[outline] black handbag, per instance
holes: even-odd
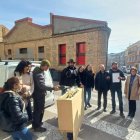
[[[10,118],[10,116],[6,115],[3,108],[2,109],[2,105],[4,105],[8,97],[2,102],[1,101],[0,110],[0,129],[2,129],[4,131],[12,132],[12,128],[14,124],[13,123]]]

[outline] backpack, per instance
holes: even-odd
[[[4,108],[2,108],[2,105],[4,105],[9,96],[7,96],[7,97],[2,103],[1,101],[0,110],[0,129],[2,129],[4,131],[12,132],[13,129],[12,128],[13,124],[14,125],[10,118],[10,116],[6,115],[4,111]]]

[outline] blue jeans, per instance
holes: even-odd
[[[115,97],[115,90],[117,92],[119,103],[119,110],[122,111],[123,111],[123,107],[122,94],[122,89],[120,88],[111,88],[110,91],[111,91],[112,101],[112,108],[115,112],[116,108],[116,104]]]
[[[27,128],[23,128],[25,129],[13,132],[7,132],[8,134],[12,136],[14,140],[32,140],[32,134],[30,132]]]
[[[84,96],[85,106],[90,102],[91,96],[91,88],[86,88],[85,86],[84,91]],[[88,94],[88,100],[86,97],[86,91]]]

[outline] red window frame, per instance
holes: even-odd
[[[77,65],[85,65],[85,57],[86,47],[86,43],[84,42],[80,43],[77,43]]]
[[[66,63],[66,44],[62,44],[64,45],[59,45],[59,57],[60,63],[61,65],[65,65]]]

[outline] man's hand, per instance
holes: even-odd
[[[126,92],[123,93],[126,94]]]
[[[122,80],[122,77],[118,77],[119,80]]]
[[[81,88],[84,88],[84,85],[80,85]]]
[[[137,94],[140,95],[140,93]]]
[[[107,80],[110,79],[110,76],[107,76],[106,78]]]
[[[58,85],[54,87],[54,91],[56,91],[60,90],[58,87]]]

